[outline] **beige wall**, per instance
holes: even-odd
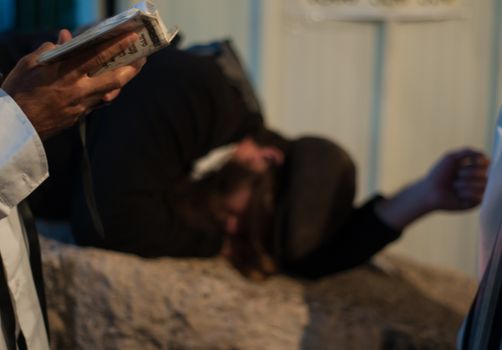
[[[502,11],[499,0],[466,0],[466,19],[445,22],[386,23],[316,22],[290,15],[289,9],[294,0],[157,0],[160,10],[169,23],[179,25],[186,35],[187,42],[198,42],[232,35],[254,76],[266,107],[271,125],[289,134],[316,133],[336,139],[350,151],[359,166],[359,201],[367,197],[378,188],[389,193],[424,173],[437,157],[452,147],[483,148],[490,144],[487,131],[493,120],[495,106],[501,102],[502,81],[493,50],[498,38],[496,14]],[[476,271],[477,241],[477,211],[466,215],[434,215],[413,226],[402,240],[391,249],[425,261],[455,267],[472,274]]]
[[[190,45],[196,43],[231,37],[236,43],[242,56],[247,60],[251,55],[249,51],[250,46],[249,42],[252,34],[250,30],[251,26],[251,0],[156,0],[155,2],[160,12],[168,27],[177,26],[181,29],[184,37],[183,45]],[[127,8],[132,4],[139,2],[139,0],[118,0],[119,11]]]
[[[467,2],[466,19],[444,22],[378,23],[317,22],[289,15],[287,10],[291,3],[287,1],[268,2],[265,6],[267,36],[264,40],[264,96],[274,125],[293,134],[313,132],[333,137],[349,149],[359,164],[359,176],[360,200],[379,188],[389,194],[407,182],[423,174],[437,157],[453,147],[467,147],[483,148],[490,143],[485,133],[493,117],[492,105],[501,102],[500,96],[491,97],[491,80],[496,72],[492,47],[494,35],[495,3],[487,0]],[[478,212],[473,212],[466,215],[434,215],[413,226],[392,250],[407,254],[424,261],[455,267],[472,274],[476,272]]]

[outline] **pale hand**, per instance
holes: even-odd
[[[455,151],[447,154],[437,162],[426,176],[420,182],[420,186],[426,198],[426,202],[430,210],[464,210],[473,208],[481,203],[486,186],[488,169],[490,163],[487,157],[483,153],[469,149],[465,149],[460,151]]]

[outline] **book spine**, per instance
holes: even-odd
[[[100,69],[90,74],[92,76],[98,75],[108,70],[114,69],[128,64],[135,61],[140,58],[147,56],[155,52],[168,45],[170,41],[166,36],[165,33],[159,32],[159,27],[155,25],[155,19],[149,18],[143,18],[143,25],[137,32],[139,37],[137,41],[132,44],[128,49],[122,52],[111,60],[103,65]]]
[[[147,32],[154,47],[158,47],[162,45],[161,38],[160,38],[154,25],[152,24],[152,20],[143,17],[142,21],[145,28]]]

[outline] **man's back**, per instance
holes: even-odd
[[[232,88],[213,59],[208,57],[200,57],[177,50],[167,49],[152,56],[139,77],[125,89],[114,104],[95,112],[90,119],[90,130],[88,140],[97,205],[107,238],[102,240],[94,229],[81,191],[76,198],[72,223],[78,244],[100,246],[134,253],[145,256],[209,256],[217,253],[221,245],[221,237],[186,229],[183,223],[173,213],[173,191],[177,182],[186,178],[190,172],[193,161],[214,148],[240,139],[249,133],[261,128],[263,122],[260,114],[249,112],[238,91]]]

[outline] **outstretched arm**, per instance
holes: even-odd
[[[336,232],[332,232],[319,248],[307,257],[286,267],[287,272],[307,278],[317,278],[354,267],[365,262],[391,242],[399,238],[403,229],[414,221],[435,210],[457,211],[470,209],[478,205],[482,199],[487,179],[486,175],[489,161],[482,153],[471,150],[463,150],[449,153],[439,160],[427,175],[402,190],[390,198],[377,197],[362,207],[354,210],[350,218],[341,229]]]
[[[490,162],[483,153],[469,149],[455,151],[447,154],[436,163],[427,175],[417,181],[391,197],[378,203],[375,207],[375,213],[380,219],[395,229],[402,230],[411,223],[431,212],[438,210],[459,211],[473,208],[480,204],[483,196],[487,181],[487,170]]]

